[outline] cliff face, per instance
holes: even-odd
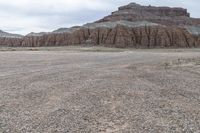
[[[40,36],[32,36],[26,37],[23,39],[22,46],[55,46],[74,45],[87,44],[94,45],[98,45],[114,47],[122,47],[120,48],[129,47],[141,48],[170,47],[195,47],[199,46],[199,43],[197,38],[196,38],[192,35],[186,30],[178,27],[172,27],[154,26],[134,27],[130,27],[119,25],[115,26],[117,27],[111,28],[107,28],[97,27],[93,29],[89,28],[80,28],[79,30],[75,31],[72,33],[52,34]]]
[[[190,15],[187,11],[187,9],[179,8],[162,7],[157,7],[149,5],[150,6],[142,6],[138,4],[134,3],[131,3],[128,5],[117,8],[119,9],[119,11],[112,13],[115,14],[127,12],[132,13],[135,11],[136,12],[149,13],[153,15],[161,16],[162,17],[167,16],[171,17],[182,16],[190,17]]]
[[[0,46],[9,46],[7,45],[12,46],[20,46],[22,41],[23,36],[15,34],[11,34],[0,30]]]
[[[22,42],[22,38],[14,38],[4,37],[0,37],[0,46],[21,46]]]
[[[143,6],[133,3],[126,6],[119,7],[119,10],[104,18],[95,22],[84,25],[80,27],[64,28],[59,29],[55,31],[47,33],[31,33],[24,37],[13,38],[7,37],[0,37],[0,44],[5,44],[11,46],[53,46],[76,45],[99,45],[113,47],[133,47],[137,48],[174,47],[200,47],[200,20],[198,19],[190,18],[190,16],[186,9],[180,8],[159,7],[147,6]]]
[[[200,20],[198,19],[196,19],[190,18],[190,14],[187,11],[187,9],[179,8],[162,7],[148,6],[142,6],[138,4],[134,3],[130,3],[130,4],[125,6],[119,7],[118,11],[112,12],[112,14],[103,18],[103,19],[98,20],[97,22],[116,21],[120,20],[135,21],[141,21],[147,20],[145,21],[153,22],[165,25],[170,25],[168,26],[175,25],[196,25],[200,24]]]

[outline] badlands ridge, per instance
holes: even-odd
[[[69,28],[61,28],[52,32],[44,33],[46,32],[38,33],[31,33],[25,36],[7,33],[0,30],[0,45],[7,46],[24,46],[28,47],[43,46],[56,46],[79,45],[97,45],[111,47],[118,47],[123,48],[127,47],[140,48],[177,48],[196,47],[200,47],[200,19],[190,17],[190,13],[187,12],[187,9],[179,8],[162,7],[148,6],[144,6],[134,3],[129,4],[118,8],[118,11],[112,12],[112,14],[105,17],[95,22],[86,24],[82,26],[77,26]]]

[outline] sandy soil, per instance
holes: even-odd
[[[36,133],[40,132],[42,133],[59,132],[63,133],[72,132],[121,132],[162,133],[180,133],[184,132],[189,133],[200,133],[200,54],[199,50],[139,50],[115,52],[108,52],[98,51],[100,52],[54,50],[56,51],[0,51],[0,132],[19,133],[31,132]]]

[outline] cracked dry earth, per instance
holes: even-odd
[[[84,133],[107,132],[120,132],[163,133],[200,133],[200,61],[199,63],[200,52],[190,51],[186,51],[176,52],[172,51],[138,50],[126,52],[95,52],[61,51],[14,51],[0,52],[0,132],[17,133],[55,133],[80,132]]]

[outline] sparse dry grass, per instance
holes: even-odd
[[[171,49],[173,48],[165,49],[157,49],[159,48],[153,49],[144,49],[126,48],[116,48],[112,47],[94,46],[59,46],[39,47],[12,47],[0,46],[0,51],[73,51],[90,52],[120,52],[129,51],[133,51],[140,52],[138,51],[145,52],[160,52],[175,53],[192,52],[200,52],[200,48],[182,49]]]
[[[90,47],[74,46],[61,46],[59,47],[0,47],[0,51],[74,51],[89,52],[121,52],[129,50],[129,49],[112,48],[101,47],[96,46]]]

